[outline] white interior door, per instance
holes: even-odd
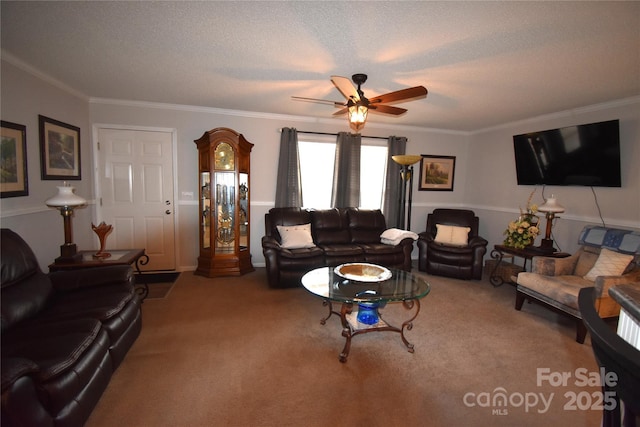
[[[175,270],[173,176],[172,132],[98,128],[99,217],[108,224],[113,224],[113,232],[107,237],[107,249],[119,249],[144,248],[149,258],[149,263],[141,268],[146,271],[167,270]]]

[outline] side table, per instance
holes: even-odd
[[[504,282],[502,276],[496,274],[505,256],[518,257],[523,258],[524,262],[522,268],[525,272],[527,269],[527,262],[536,256],[544,256],[558,258],[562,258],[570,256],[572,254],[561,252],[542,252],[534,248],[526,248],[522,249],[501,245],[495,245],[490,255],[496,262],[490,275],[490,282],[495,287],[501,286]]]
[[[132,265],[136,271],[136,291],[143,301],[146,298],[149,292],[148,284],[144,278],[140,266],[144,266],[149,262],[149,258],[144,249],[124,249],[122,250],[113,250],[107,251],[112,255],[108,258],[96,258],[92,256],[97,252],[85,250],[77,252],[82,256],[79,260],[71,262],[52,263],[48,266],[50,272],[68,270],[73,270],[100,267],[112,265]],[[139,284],[137,279],[141,279]]]

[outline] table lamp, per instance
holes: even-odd
[[[418,155],[392,155],[392,160],[401,166],[401,179],[400,183],[401,189],[399,196],[399,210],[397,227],[401,229],[409,230],[411,226],[411,213],[413,182],[413,165],[422,159],[422,156]],[[408,199],[408,207],[406,217],[407,220],[405,229],[405,206]],[[407,195],[407,183],[409,183],[408,196]]]
[[[64,229],[65,243],[60,246],[61,255],[54,261],[58,263],[73,262],[77,261],[82,257],[77,252],[76,244],[73,244],[71,218],[73,215],[74,208],[87,205],[86,199],[74,194],[74,187],[68,186],[65,182],[62,186],[57,186],[58,193],[44,202],[47,206],[58,209],[63,217],[64,225]]]
[[[553,245],[553,241],[551,238],[552,222],[555,217],[556,213],[561,213],[565,211],[564,207],[557,203],[556,199],[553,194],[551,197],[545,200],[545,203],[538,207],[538,211],[545,213],[546,221],[547,219],[545,236],[542,240],[539,248],[541,251],[551,253],[555,251]]]

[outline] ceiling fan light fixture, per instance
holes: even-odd
[[[359,131],[364,128],[368,113],[368,107],[364,105],[359,104],[355,104],[348,107],[348,117],[351,128],[356,131]]]
[[[303,101],[330,104],[339,109],[332,116],[340,116],[347,113],[350,126],[354,131],[358,132],[363,129],[366,122],[369,108],[373,109],[377,113],[393,116],[399,116],[407,112],[407,109],[395,107],[387,104],[392,104],[410,101],[426,97],[427,93],[427,89],[422,86],[411,87],[403,89],[377,96],[371,99],[366,98],[361,88],[362,84],[366,83],[367,78],[367,74],[353,74],[351,81],[347,78],[335,75],[331,76],[331,81],[335,87],[344,97],[345,101],[341,102],[310,98],[300,97],[292,97],[293,99]],[[353,85],[357,84],[357,88]]]

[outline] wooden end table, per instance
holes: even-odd
[[[148,295],[149,289],[140,267],[145,265],[149,262],[149,258],[144,249],[125,249],[121,250],[113,250],[107,251],[112,255],[107,258],[96,258],[93,256],[97,251],[82,250],[77,253],[82,256],[77,261],[52,263],[48,266],[50,272],[69,270],[74,270],[99,267],[114,265],[132,265],[136,271],[136,283],[135,285],[136,291],[143,301]],[[137,279],[141,279],[139,284]]]
[[[535,247],[530,247],[522,249],[501,245],[495,245],[490,255],[496,262],[490,275],[490,282],[495,287],[501,286],[504,282],[503,278],[496,273],[505,256],[518,257],[523,258],[523,270],[527,272],[527,262],[536,256],[543,256],[557,258],[562,258],[570,256],[572,254],[561,252],[553,252],[543,251]]]

